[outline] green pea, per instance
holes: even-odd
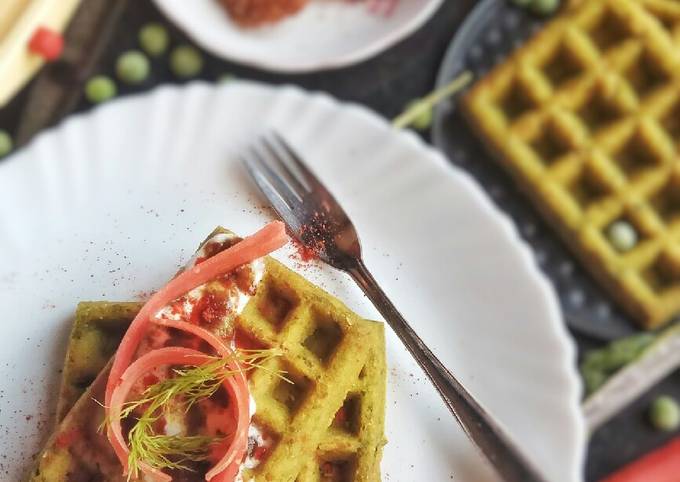
[[[101,75],[92,78],[85,84],[85,94],[87,99],[94,104],[103,102],[115,96],[117,92],[117,88],[115,83],[111,78]]]
[[[116,64],[116,73],[119,79],[124,82],[131,85],[143,83],[149,75],[150,71],[150,64],[148,58],[141,52],[137,50],[130,50],[120,55]]]
[[[162,55],[167,50],[169,43],[169,35],[167,29],[162,25],[158,23],[148,23],[141,28],[138,37],[139,43],[144,51],[149,55],[155,57]]]
[[[418,130],[426,130],[431,126],[433,119],[433,106],[418,100],[411,102],[407,107],[407,111],[414,108],[416,117],[414,117],[411,123],[412,127]]]
[[[188,78],[197,76],[203,70],[203,58],[200,52],[194,47],[187,45],[183,45],[175,48],[170,55],[170,65],[171,69],[176,76],[180,78]]]
[[[611,224],[607,230],[607,236],[610,242],[618,251],[623,252],[629,251],[635,247],[638,241],[638,234],[634,227],[627,221],[623,220],[619,220]]]
[[[649,412],[650,421],[655,428],[662,431],[674,431],[680,427],[680,406],[676,400],[669,396],[661,396],[652,402]]]
[[[8,132],[0,129],[0,157],[5,156],[11,152],[13,148],[13,142],[12,138]]]
[[[560,0],[531,0],[530,7],[533,12],[540,15],[550,15],[556,12],[560,5]]]

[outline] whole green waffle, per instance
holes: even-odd
[[[239,338],[259,347],[281,347],[284,356],[253,372],[248,382],[257,407],[253,421],[273,442],[260,466],[244,472],[244,480],[267,481],[322,481],[341,480],[380,481],[380,462],[384,440],[385,366],[383,324],[361,320],[337,300],[272,259],[267,259],[265,273],[256,295],[248,304],[236,324]],[[59,409],[60,424],[39,459],[38,468],[29,480],[51,482],[87,477],[109,481],[124,481],[120,466],[103,435],[95,432],[103,417],[103,409],[93,399],[100,400],[105,382],[107,360],[115,351],[125,329],[140,307],[139,303],[88,302],[79,304],[66,359]],[[273,374],[274,370],[285,370],[294,384],[290,385]],[[99,369],[103,373],[88,389],[85,382]],[[86,443],[71,443],[70,436],[74,433],[85,436]],[[73,409],[60,420],[80,395]]]
[[[475,85],[465,98],[464,107],[468,118],[507,169],[589,269],[630,314],[648,329],[659,326],[680,312],[680,167],[678,147],[680,143],[680,2],[673,0],[590,0],[577,2]],[[606,234],[610,226],[617,221],[626,221],[636,230],[639,240],[635,248],[622,252],[610,243]]]

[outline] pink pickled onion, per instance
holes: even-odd
[[[110,425],[107,432],[109,440],[126,471],[129,451],[123,437],[119,419],[120,407],[132,384],[129,380],[135,372],[141,370],[139,362],[153,353],[172,354],[164,350],[184,350],[206,359],[206,355],[199,351],[176,347],[157,350],[148,353],[132,363],[139,344],[146,332],[149,322],[179,329],[195,335],[206,341],[221,356],[234,356],[223,340],[201,327],[181,321],[155,319],[156,313],[170,302],[194,288],[274,251],[289,242],[284,223],[274,220],[256,233],[244,239],[238,243],[180,274],[161,289],[144,305],[131,324],[123,339],[115,356],[107,383],[105,398],[107,417],[117,422]],[[226,454],[206,475],[206,481],[223,482],[234,480],[246,450],[248,425],[250,420],[248,387],[246,379],[235,360],[231,367],[237,374],[227,380],[237,380],[226,387],[236,402],[238,423],[234,441],[244,440],[243,444],[234,449],[234,442]],[[160,482],[170,481],[167,475],[142,463],[149,476]],[[117,407],[118,417],[113,416],[117,402],[122,401]],[[114,394],[125,393],[117,396],[114,401]],[[127,388],[123,390],[124,383]]]
[[[139,358],[126,369],[120,379],[120,383],[113,391],[109,408],[109,439],[127,474],[128,466],[129,449],[122,433],[121,413],[130,391],[136,382],[145,374],[158,366],[175,364],[200,366],[215,359],[199,351],[180,347],[168,347],[151,351]],[[235,372],[234,376],[227,377],[224,381],[224,386],[227,390],[231,400],[235,401],[236,427],[232,441],[225,454],[205,476],[207,481],[226,472],[235,476],[247,449],[247,436],[250,419],[249,397],[246,379],[234,361],[227,366]],[[140,461],[140,470],[156,482],[170,482],[172,478],[161,471]],[[223,481],[232,480],[226,477],[222,477]]]
[[[181,330],[196,336],[207,342],[219,355],[223,357],[229,354],[232,354],[232,350],[227,346],[223,340],[211,332],[197,325],[183,321],[158,318],[153,318],[151,321],[157,325]]]
[[[279,221],[275,221],[268,224],[256,233],[188,270],[180,274],[152,296],[150,300],[144,305],[131,324],[124,337],[115,356],[106,388],[105,405],[109,406],[113,390],[119,382],[123,372],[131,362],[138,345],[145,333],[149,320],[158,311],[171,301],[194,288],[236,268],[268,254],[288,243],[288,237],[285,231],[285,225]]]

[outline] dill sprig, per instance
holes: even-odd
[[[282,370],[273,370],[267,367],[267,362],[272,359],[283,355],[283,351],[279,348],[272,348],[268,349],[240,349],[236,351],[236,358],[240,365],[245,367],[245,372],[256,368],[271,373],[275,376],[291,384],[294,382],[285,376],[287,372]]]
[[[128,461],[128,480],[139,478],[140,464],[141,460],[155,469],[172,469],[192,471],[188,463],[206,460],[210,452],[210,446],[222,440],[220,437],[196,436],[159,435],[154,432],[152,420],[141,419],[133,426],[128,435],[130,450]]]
[[[143,462],[156,469],[165,469],[192,470],[188,463],[206,460],[209,456],[211,444],[220,443],[221,437],[166,435],[156,433],[154,426],[166,414],[171,406],[187,413],[195,404],[214,395],[227,378],[256,368],[271,371],[266,365],[268,361],[282,355],[283,351],[278,348],[258,350],[237,350],[233,358],[215,358],[200,366],[172,368],[173,376],[147,387],[138,399],[124,404],[120,416],[121,421],[132,416],[136,421],[128,433],[129,454],[128,459],[128,480],[139,477],[141,463]],[[284,372],[273,370],[274,374],[289,382]],[[238,369],[230,368],[233,361],[237,361]]]

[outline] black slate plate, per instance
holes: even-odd
[[[635,327],[631,319],[620,310],[609,296],[604,293],[558,238],[498,164],[492,158],[456,108],[456,100],[439,105],[436,112],[432,135],[433,143],[443,151],[453,163],[471,173],[497,205],[513,219],[522,238],[531,245],[537,262],[556,288],[568,326],[581,334],[601,340],[609,340],[635,332]],[[438,87],[446,85],[462,71],[469,70],[479,79],[542,26],[543,20],[513,6],[506,0],[481,0],[468,17],[452,41],[446,54],[437,79]]]

